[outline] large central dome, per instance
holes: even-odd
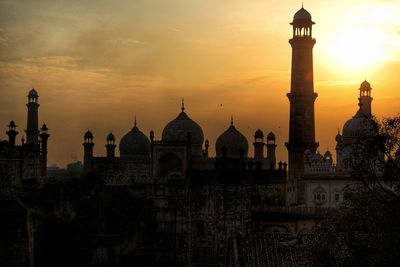
[[[191,143],[194,145],[202,145],[204,140],[204,135],[202,130],[200,126],[187,115],[184,111],[184,107],[182,107],[181,113],[173,120],[168,123],[163,130],[162,135],[162,141],[167,142],[188,142],[188,133],[191,137]]]

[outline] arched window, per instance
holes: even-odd
[[[176,154],[172,153],[167,153],[161,157],[159,161],[160,165],[160,177],[167,177],[169,173],[174,172],[182,172],[183,170],[183,166],[182,161]]]
[[[323,187],[319,186],[317,187],[316,187],[313,193],[314,193],[314,201],[316,205],[323,205],[326,201],[327,200],[326,191]]]

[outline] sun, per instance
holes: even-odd
[[[341,65],[354,68],[363,68],[381,63],[386,60],[385,41],[384,43],[385,37],[383,33],[377,29],[369,29],[361,27],[353,27],[344,30],[337,38],[332,41],[331,46],[331,60]]]
[[[325,36],[324,47],[324,53],[328,63],[335,68],[339,68],[349,72],[350,69],[360,71],[369,70],[379,66],[394,57],[398,48],[394,45],[393,40],[398,39],[398,35],[393,33],[393,25],[398,25],[399,19],[393,13],[394,11],[387,7],[377,7],[361,6],[350,10],[346,10],[344,14],[338,14],[336,20],[331,24],[332,28]]]

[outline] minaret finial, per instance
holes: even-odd
[[[231,122],[230,122],[232,126],[233,124],[233,115],[231,115]]]
[[[137,122],[136,115],[134,117],[134,126],[136,127],[137,126]]]
[[[182,98],[181,109],[183,113],[185,109],[184,104],[184,98]]]
[[[302,9],[303,7],[303,1],[302,3]]]

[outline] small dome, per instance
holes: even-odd
[[[223,150],[226,149],[226,153],[227,157],[238,158],[243,154],[246,159],[248,152],[248,142],[245,136],[241,133],[234,127],[233,123],[231,123],[231,126],[223,133],[219,136],[217,140],[215,145],[217,157],[221,157],[223,154]]]
[[[108,133],[107,140],[115,140],[115,136],[111,133],[109,135]]]
[[[84,137],[85,139],[90,138],[92,139],[93,138],[93,134],[88,130],[84,135]]]
[[[317,151],[317,154],[316,152],[312,159],[312,161],[317,162],[319,162],[323,160],[323,156],[321,155],[319,151]]]
[[[261,138],[261,140],[264,136],[263,133],[259,128],[255,133],[254,137],[257,139],[257,138]]]
[[[310,149],[306,149],[304,153],[304,155],[309,156],[313,155],[312,154],[311,150]]]
[[[327,158],[331,159],[332,158],[332,154],[328,149],[324,154],[324,159],[328,159]]]
[[[267,140],[275,140],[275,138],[276,138],[274,133],[271,131],[267,136]]]
[[[307,21],[312,22],[312,18],[310,13],[302,7],[302,8],[295,13],[293,20],[293,22],[299,21],[303,21],[303,22]]]
[[[187,142],[189,132],[191,136],[191,144],[196,145],[202,146],[204,139],[204,135],[202,130],[200,126],[187,115],[182,108],[182,112],[173,120],[168,123],[163,130],[162,135],[162,141],[167,142]]]
[[[360,90],[363,91],[370,91],[372,89],[370,84],[369,82],[365,80],[365,81],[362,82],[360,86]]]
[[[147,136],[142,133],[136,125],[136,122],[135,124],[131,131],[124,135],[121,140],[119,144],[120,156],[123,157],[147,157],[149,156],[150,148],[150,142]]]
[[[47,125],[45,124],[43,124],[41,128],[41,131],[48,131]]]
[[[29,91],[28,97],[31,98],[37,98],[38,96],[38,95],[37,91],[33,88]]]

